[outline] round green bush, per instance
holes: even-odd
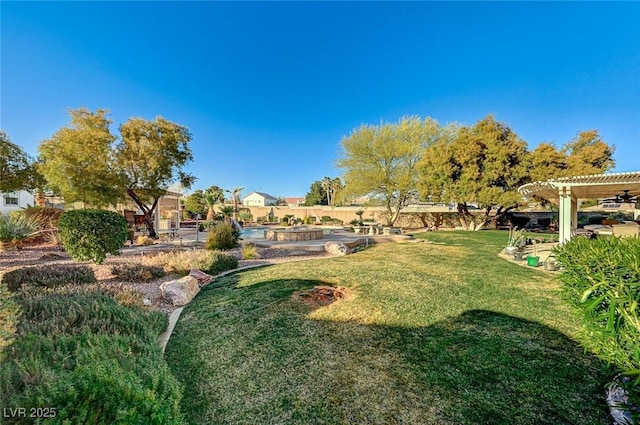
[[[64,249],[73,258],[80,261],[92,261],[98,264],[102,263],[108,253],[117,255],[124,244],[127,236],[127,223],[124,217],[114,212],[90,209],[66,211],[59,220],[60,235]]]
[[[229,223],[225,221],[218,223],[209,229],[208,238],[206,244],[206,248],[210,250],[224,250],[231,249],[237,246],[239,236],[239,232]]]

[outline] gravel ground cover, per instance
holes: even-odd
[[[163,298],[159,288],[162,283],[175,279],[177,275],[168,275],[153,281],[141,283],[124,281],[114,276],[111,272],[112,266],[122,263],[141,263],[145,257],[168,251],[194,249],[193,247],[178,247],[168,244],[157,244],[145,247],[135,246],[124,248],[118,256],[109,255],[103,264],[99,265],[84,263],[93,269],[100,285],[107,285],[112,287],[123,288],[127,287],[135,290],[141,294],[141,298],[148,299],[151,303],[150,309],[171,313],[175,308]],[[44,245],[37,245],[27,246],[19,250],[0,251],[0,280],[6,272],[23,267],[38,266],[58,264],[72,264],[77,262],[69,257],[60,247]],[[258,254],[257,258],[242,261],[240,247],[225,252],[239,259],[238,268],[254,265],[265,265],[323,257],[327,254],[301,250],[262,248],[258,248]]]

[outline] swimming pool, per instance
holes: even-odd
[[[279,227],[247,227],[243,228],[242,233],[241,231],[240,237],[245,240],[254,239],[264,239],[264,230],[284,229],[278,226]],[[324,234],[326,235],[331,233],[331,229],[325,229],[322,229]],[[297,228],[302,230],[307,228],[304,227],[299,227]],[[283,228],[286,229],[296,229],[294,228]]]

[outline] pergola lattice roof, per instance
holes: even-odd
[[[611,197],[617,194],[621,194],[623,190],[629,190],[631,194],[636,195],[640,194],[640,171],[628,172],[567,177],[531,183],[521,186],[518,190],[523,196],[537,196],[548,199],[557,199],[559,196],[559,189],[563,187],[570,188],[572,193],[579,199],[586,199]]]

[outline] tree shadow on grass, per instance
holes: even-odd
[[[313,307],[292,298],[293,292],[331,283],[314,280],[285,279],[261,282],[250,286],[237,286],[241,278],[232,274],[217,286],[206,287],[185,311],[166,352],[169,364],[184,385],[183,410],[193,423],[411,423],[436,424],[609,424],[603,389],[606,379],[601,363],[565,335],[542,324],[491,311],[475,310],[423,327],[403,327],[308,319]]]

